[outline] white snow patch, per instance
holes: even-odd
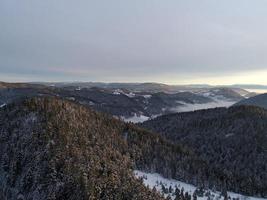
[[[116,95],[120,95],[121,93],[117,91],[114,91],[113,94]]]
[[[135,97],[135,94],[132,92],[128,93],[124,93],[125,95],[131,98]]]
[[[137,115],[135,112],[134,116],[127,118],[123,116],[121,118],[123,121],[128,122],[138,123],[146,121],[150,119],[149,117],[142,115]]]
[[[135,177],[139,178],[143,178],[143,184],[151,189],[153,189],[154,186],[158,192],[162,193],[162,187],[160,183],[161,183],[166,187],[164,188],[168,188],[171,186],[173,190],[174,191],[176,187],[181,190],[183,188],[185,192],[183,193],[188,192],[189,195],[193,196],[194,191],[198,188],[193,185],[189,184],[173,179],[167,179],[156,173],[146,173],[135,169],[134,173]],[[208,195],[205,195],[209,193],[209,199],[214,200],[224,200],[224,196],[221,196],[221,192],[209,190],[204,190],[204,196],[202,197],[197,196],[197,200],[208,200]],[[266,198],[251,197],[231,192],[227,192],[228,196],[232,199],[234,198],[238,198],[240,200],[267,200]],[[173,193],[165,194],[164,195],[166,198],[169,194],[173,200],[175,197],[174,192]]]
[[[226,134],[225,137],[227,138],[235,135],[233,134],[235,133],[228,133],[230,134]]]
[[[95,105],[95,103],[91,101],[89,101],[89,105],[91,106]]]
[[[208,97],[212,96],[212,93],[211,92],[205,92],[202,94],[204,97]],[[199,94],[198,92],[197,94]]]
[[[153,119],[158,117],[164,114],[155,114],[151,116],[150,119]]]
[[[144,98],[148,99],[152,97],[152,95],[143,95]]]
[[[0,108],[2,108],[6,106],[6,103],[5,103],[1,105],[0,104]]]
[[[164,107],[160,109],[162,110],[160,111],[164,112],[168,109]]]
[[[153,189],[154,186],[158,192],[162,193],[162,187],[160,183],[161,183],[167,188],[171,187],[170,186],[175,190],[175,186],[176,187],[180,189],[184,188],[184,191],[187,192],[192,195],[196,188],[193,185],[187,184],[184,183],[173,179],[168,179],[164,178],[160,175],[156,173],[147,173],[140,171],[136,170],[135,169],[134,174],[137,178],[143,178],[143,184],[151,189]],[[168,195],[168,194],[164,194],[166,198]],[[172,196],[172,199],[174,199],[174,196]]]
[[[75,101],[75,98],[73,97],[67,97],[68,100]]]
[[[117,95],[121,95],[122,94],[127,96],[131,98],[135,97],[135,94],[133,92],[127,93],[120,89],[116,89],[115,92],[114,90],[112,94]]]
[[[183,101],[177,101],[175,102],[183,105],[186,105],[187,103]]]

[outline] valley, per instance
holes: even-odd
[[[110,1],[88,0],[65,1],[61,0],[0,0],[0,200],[267,200],[267,44],[266,36],[267,0],[226,0],[222,1],[208,0],[144,0],[114,0]]]
[[[51,83],[42,85],[40,84],[13,84],[2,83],[2,87],[0,87],[0,103],[8,103],[18,99],[37,96],[54,96],[66,99],[91,107],[98,111],[108,113],[113,116],[120,118],[128,122],[142,122],[146,120],[154,118],[161,115],[179,112],[185,112],[203,109],[219,107],[228,107],[236,103],[241,100],[245,99],[244,95],[248,95],[250,93],[243,90],[239,90],[228,88],[195,88],[191,87],[175,88],[165,85],[164,86],[156,84],[141,84],[138,87],[135,85],[138,89],[133,89],[131,85],[123,84],[116,85],[117,89],[113,84],[92,84],[86,85],[85,83],[81,84],[53,84]],[[95,87],[103,85],[105,87]]]
[[[59,87],[33,84],[27,85],[8,84],[0,89],[0,138],[1,142],[0,147],[4,151],[0,155],[1,192],[0,199],[8,196],[12,199],[20,197],[27,199],[31,198],[46,199],[51,197],[62,198],[69,196],[75,198],[82,199],[93,196],[98,199],[113,198],[161,199],[166,198],[186,200],[203,199],[240,199],[260,200],[266,198],[266,182],[267,144],[266,131],[267,111],[263,108],[253,106],[237,105],[243,102],[250,101],[258,96],[249,98],[237,92],[237,89],[221,88],[203,88],[173,93],[165,92],[156,92],[134,91],[123,88],[109,89],[105,88]],[[174,187],[168,192],[169,186],[176,187],[180,193],[174,193]],[[30,161],[37,156],[39,161]],[[38,192],[37,187],[41,187],[43,192]],[[32,185],[33,180],[38,185]],[[45,181],[49,185],[42,185]]]

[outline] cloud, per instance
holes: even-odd
[[[96,81],[146,81],[155,80],[163,82],[178,82],[199,80],[207,82],[214,82],[212,77],[223,77],[227,79],[231,74],[239,74],[245,72],[262,70],[266,69],[267,61],[266,53],[267,43],[265,39],[267,32],[266,24],[267,16],[265,10],[266,2],[260,0],[256,2],[244,0],[216,2],[211,0],[205,0],[200,2],[191,0],[185,1],[165,1],[153,0],[143,1],[139,0],[129,2],[119,0],[111,1],[93,1],[78,0],[74,2],[61,0],[57,1],[50,0],[44,1],[32,0],[15,2],[4,0],[0,2],[0,74],[11,74],[18,77],[22,76],[29,79],[81,80]]]

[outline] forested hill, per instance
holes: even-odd
[[[131,125],[98,113],[86,107],[71,102],[50,97],[38,98],[28,99],[15,103],[0,108],[0,190],[0,199],[98,199],[163,199],[156,191],[151,191],[133,176],[132,169],[139,169],[144,171],[157,172],[169,177],[176,177],[182,180],[198,180],[206,168],[205,163],[199,160],[187,150],[178,145],[173,145],[157,135]]]
[[[267,93],[263,94],[262,94],[248,98],[249,99],[244,99],[235,104],[235,106],[245,105],[249,105],[261,107],[267,109]]]
[[[169,142],[159,135],[96,112],[87,107],[68,101],[52,97],[42,97],[25,100],[4,106],[0,110],[0,199],[132,199],[163,199],[160,195],[148,189],[138,180],[133,175],[133,169],[149,172],[156,172],[168,178],[173,178],[196,185],[214,188],[223,191],[227,189],[245,194],[265,196],[266,189],[266,111],[252,107],[239,107],[228,109],[217,109],[162,117],[163,121],[155,119],[154,129],[165,128],[170,131],[167,138],[177,141],[177,145]],[[169,128],[174,128],[186,134],[180,137],[173,137]],[[205,156],[200,153],[206,152]]]
[[[219,171],[217,182],[211,181],[209,175],[203,177],[208,185],[218,185],[218,182],[225,186],[228,190],[251,195],[267,196],[267,175],[266,171],[267,167],[267,110],[258,107],[244,106],[236,106],[228,109],[224,108],[209,109],[186,113],[174,114],[162,116],[152,120],[143,123],[142,126],[146,128],[159,133],[171,141],[185,145],[194,151],[198,155],[200,159],[205,161],[208,164],[209,172],[215,169]]]
[[[0,110],[0,117],[1,129],[0,140],[0,157],[1,161],[0,170],[1,183],[0,192],[0,199],[117,199],[162,199],[159,195],[150,191],[139,181],[134,178],[131,171],[132,166],[130,158],[127,153],[127,144],[119,134],[126,127],[119,122],[105,117],[79,105],[53,98],[36,98],[31,100],[26,100],[21,103],[6,106]]]

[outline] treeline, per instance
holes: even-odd
[[[132,169],[132,162],[127,155],[127,143],[119,136],[123,127],[120,122],[99,114],[79,105],[53,98],[36,98],[16,104],[9,105],[0,110],[0,178],[0,199],[38,199],[42,200],[49,199],[71,199],[75,200],[92,199],[148,199],[155,200],[163,199],[161,195],[146,188],[142,183],[133,176]]]
[[[240,106],[242,107],[233,107],[228,109],[224,108],[220,108],[177,114],[167,115],[145,122],[142,126],[151,130],[159,133],[170,141],[184,145],[191,149],[199,158],[206,163],[205,172],[200,167],[198,172],[202,179],[201,184],[207,187],[213,188],[214,187],[218,190],[226,190],[249,195],[267,197],[267,175],[266,171],[267,167],[267,111],[263,109],[256,107]],[[192,179],[189,181],[195,184],[196,182]]]
[[[216,187],[220,190],[231,189],[229,180],[237,181],[234,188],[246,193],[252,193],[260,190],[260,186],[243,185],[238,177],[226,176],[228,171],[214,165],[193,148],[186,143],[179,144],[168,141],[161,136],[131,124],[126,124],[107,115],[98,113],[86,107],[68,101],[50,97],[35,98],[18,103],[6,106],[0,110],[0,177],[0,199],[16,199],[20,196],[27,200],[38,196],[38,199],[157,199],[164,198],[160,194],[147,188],[133,176],[133,168],[149,172],[157,172],[168,178],[173,178],[202,187]],[[242,190],[247,187],[250,190]],[[207,123],[203,121],[199,124]]]

